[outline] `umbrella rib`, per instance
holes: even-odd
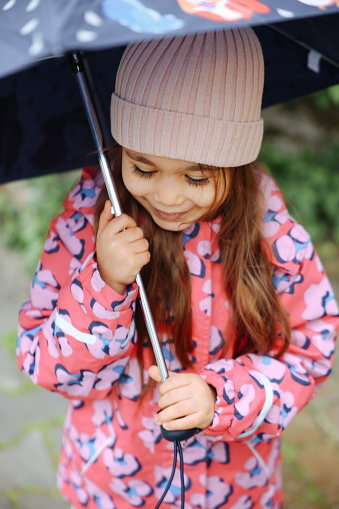
[[[339,62],[336,61],[327,56],[303,42],[293,37],[287,33],[280,29],[279,29],[272,25],[267,24],[266,26],[273,31],[285,37],[294,43],[302,47],[309,52],[314,51],[316,51],[320,57],[320,58],[324,60],[333,66],[339,69]]]

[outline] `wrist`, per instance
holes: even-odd
[[[111,279],[108,275],[105,274],[105,272],[100,264],[98,260],[97,261],[97,265],[101,279],[111,288],[119,294],[124,295],[126,288],[127,285],[123,284],[125,283],[120,283]]]

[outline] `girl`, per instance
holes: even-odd
[[[264,68],[260,45],[253,31],[248,28],[131,44],[125,52],[119,68],[111,109],[112,134],[117,143],[112,156],[112,170],[125,214],[116,218],[112,216],[101,176],[96,169],[84,168],[82,179],[65,200],[63,213],[53,220],[28,299],[21,309],[18,344],[18,366],[37,383],[70,399],[57,482],[65,499],[77,508],[155,507],[170,476],[174,446],[162,437],[159,424],[170,430],[197,427],[200,431],[184,447],[186,508],[277,508],[282,506],[280,435],[292,418],[312,398],[331,370],[339,319],[335,297],[306,231],[289,216],[276,183],[254,164],[261,145],[263,125],[260,116]],[[171,376],[162,384],[137,300],[136,275],[141,270]],[[180,478],[178,473],[165,500],[164,507],[180,506]]]

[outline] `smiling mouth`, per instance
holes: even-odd
[[[187,211],[174,213],[167,213],[159,210],[155,208],[153,208],[157,216],[167,221],[175,221],[179,219],[180,219],[187,214]]]

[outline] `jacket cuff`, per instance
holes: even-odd
[[[215,412],[213,420],[211,424],[203,430],[205,435],[220,441],[223,435],[229,431],[234,415],[235,389],[232,381],[228,379],[226,381],[226,377],[208,369],[204,369],[198,374],[204,379],[206,383],[214,388],[217,394],[215,405]],[[229,404],[225,406],[225,397]]]
[[[68,283],[63,286],[60,292],[55,325],[60,328],[61,332],[76,340],[87,344],[89,348],[95,350],[100,344],[101,356],[104,352],[112,354],[125,349],[134,333],[134,318],[135,307],[138,290],[136,283],[128,286],[124,295],[120,295],[106,284],[101,277],[95,261],[92,254]],[[117,342],[116,347],[111,343],[112,339]]]
[[[230,441],[244,439],[252,436],[263,423],[274,402],[274,396],[272,384],[268,377],[259,371],[254,370],[244,371],[244,367],[238,366],[231,360],[229,363],[229,370],[222,372],[217,372],[211,369],[204,369],[200,374],[208,384],[214,387],[217,393],[217,397],[215,405],[215,414],[211,425],[204,430],[205,434],[208,436]]]

